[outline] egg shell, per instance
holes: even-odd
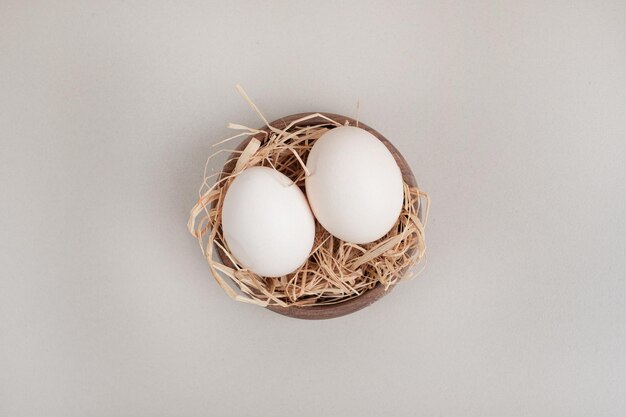
[[[305,182],[307,195],[313,213],[322,226],[333,235],[345,241],[360,244],[374,241],[384,236],[396,222],[400,214],[404,198],[402,173],[393,156],[384,144],[368,131],[352,126],[344,126],[331,129],[322,135],[314,144],[307,159],[306,166],[310,173]]]
[[[232,182],[226,192],[222,209],[222,229],[225,240],[231,253],[242,266],[259,275],[269,277],[277,277],[293,272],[307,260],[313,245],[315,234],[315,221],[304,193],[285,175],[271,168],[258,166],[249,168],[240,173]]]

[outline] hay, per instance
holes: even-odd
[[[271,126],[241,88],[240,92],[265,123],[268,131],[232,124],[228,126],[242,132],[217,144],[222,145],[230,140],[241,137],[252,138],[242,151],[231,151],[234,155],[227,161],[219,178],[207,174],[207,168],[212,157],[227,150],[219,150],[208,159],[198,201],[191,211],[187,229],[197,238],[214,278],[229,296],[238,301],[259,305],[302,306],[335,304],[357,297],[378,284],[383,285],[386,290],[401,280],[411,277],[409,270],[423,258],[425,250],[424,221],[419,217],[422,200],[426,202],[423,219],[427,219],[429,202],[428,195],[417,188],[404,184],[404,204],[397,223],[384,237],[372,243],[359,245],[345,242],[331,235],[316,222],[316,235],[313,249],[306,263],[293,273],[277,278],[261,277],[243,268],[230,253],[221,233],[221,210],[227,189],[236,176],[246,168],[259,165],[272,167],[286,175],[298,186],[303,187],[307,172],[304,162],[315,141],[326,131],[342,124],[319,113],[310,114],[291,123],[283,129]],[[321,118],[325,122],[302,126],[304,121]]]

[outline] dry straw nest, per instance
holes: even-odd
[[[357,121],[347,117],[328,113],[310,113],[294,115],[269,123],[251,102],[250,103],[266,124],[262,129],[254,129],[232,124],[228,127],[242,131],[222,144],[233,138],[246,138],[236,150],[223,149],[217,152],[233,152],[219,174],[208,175],[206,169],[197,204],[192,208],[188,225],[189,230],[198,240],[214,277],[218,283],[231,298],[269,308],[277,312],[298,318],[328,318],[347,314],[370,304],[382,296],[399,281],[412,276],[410,269],[422,259],[425,251],[424,223],[427,217],[429,201],[427,194],[419,189],[407,163],[397,150],[379,133]],[[344,125],[356,125],[371,132],[390,149],[402,171],[404,180],[404,204],[397,223],[384,237],[372,243],[359,245],[345,242],[331,235],[317,223],[315,242],[308,260],[296,272],[277,278],[261,277],[243,268],[230,253],[221,231],[221,211],[225,194],[234,178],[246,168],[260,165],[274,168],[289,177],[295,185],[304,188],[304,179],[308,174],[305,165],[308,153],[318,138],[329,129]],[[424,210],[422,201],[426,202]]]

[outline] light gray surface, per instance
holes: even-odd
[[[72,2],[40,3],[4,0],[0,4],[0,416],[381,416],[622,416],[626,414],[626,194],[626,2],[607,2],[372,2],[366,3],[218,2]],[[370,308],[346,318],[323,322],[300,322],[230,301],[212,280],[195,241],[185,227],[211,143],[228,135],[227,121],[259,126],[259,122],[233,88],[240,82],[270,119],[295,112],[322,110],[354,115],[357,98],[361,104],[361,119],[386,135],[404,154],[433,201],[428,231],[428,261],[424,273]]]

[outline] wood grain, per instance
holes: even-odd
[[[270,306],[266,307],[272,311],[290,317],[302,319],[330,319],[350,314],[370,305],[391,291],[392,285],[386,292],[382,285],[378,284],[375,287],[365,292],[360,296],[337,304],[302,307],[290,307]],[[397,149],[381,134],[367,125],[359,122],[359,127],[370,132],[386,146],[394,157],[401,170],[404,181],[410,186],[417,187],[417,182],[407,162]],[[299,113],[281,118],[269,124],[282,130],[294,121],[312,113]],[[356,120],[349,117],[331,113],[319,113],[343,125],[347,121],[352,126],[356,125]],[[220,178],[233,171],[238,153],[234,152],[230,157],[231,161],[224,165]],[[325,119],[318,117],[297,124],[294,126],[304,126],[325,123]],[[218,247],[218,254],[226,266],[234,267],[229,260]],[[247,138],[237,147],[237,151],[242,151],[252,138]],[[258,129],[268,132],[269,128],[265,126]],[[422,218],[421,207],[418,214]],[[254,135],[260,138],[262,134]]]

